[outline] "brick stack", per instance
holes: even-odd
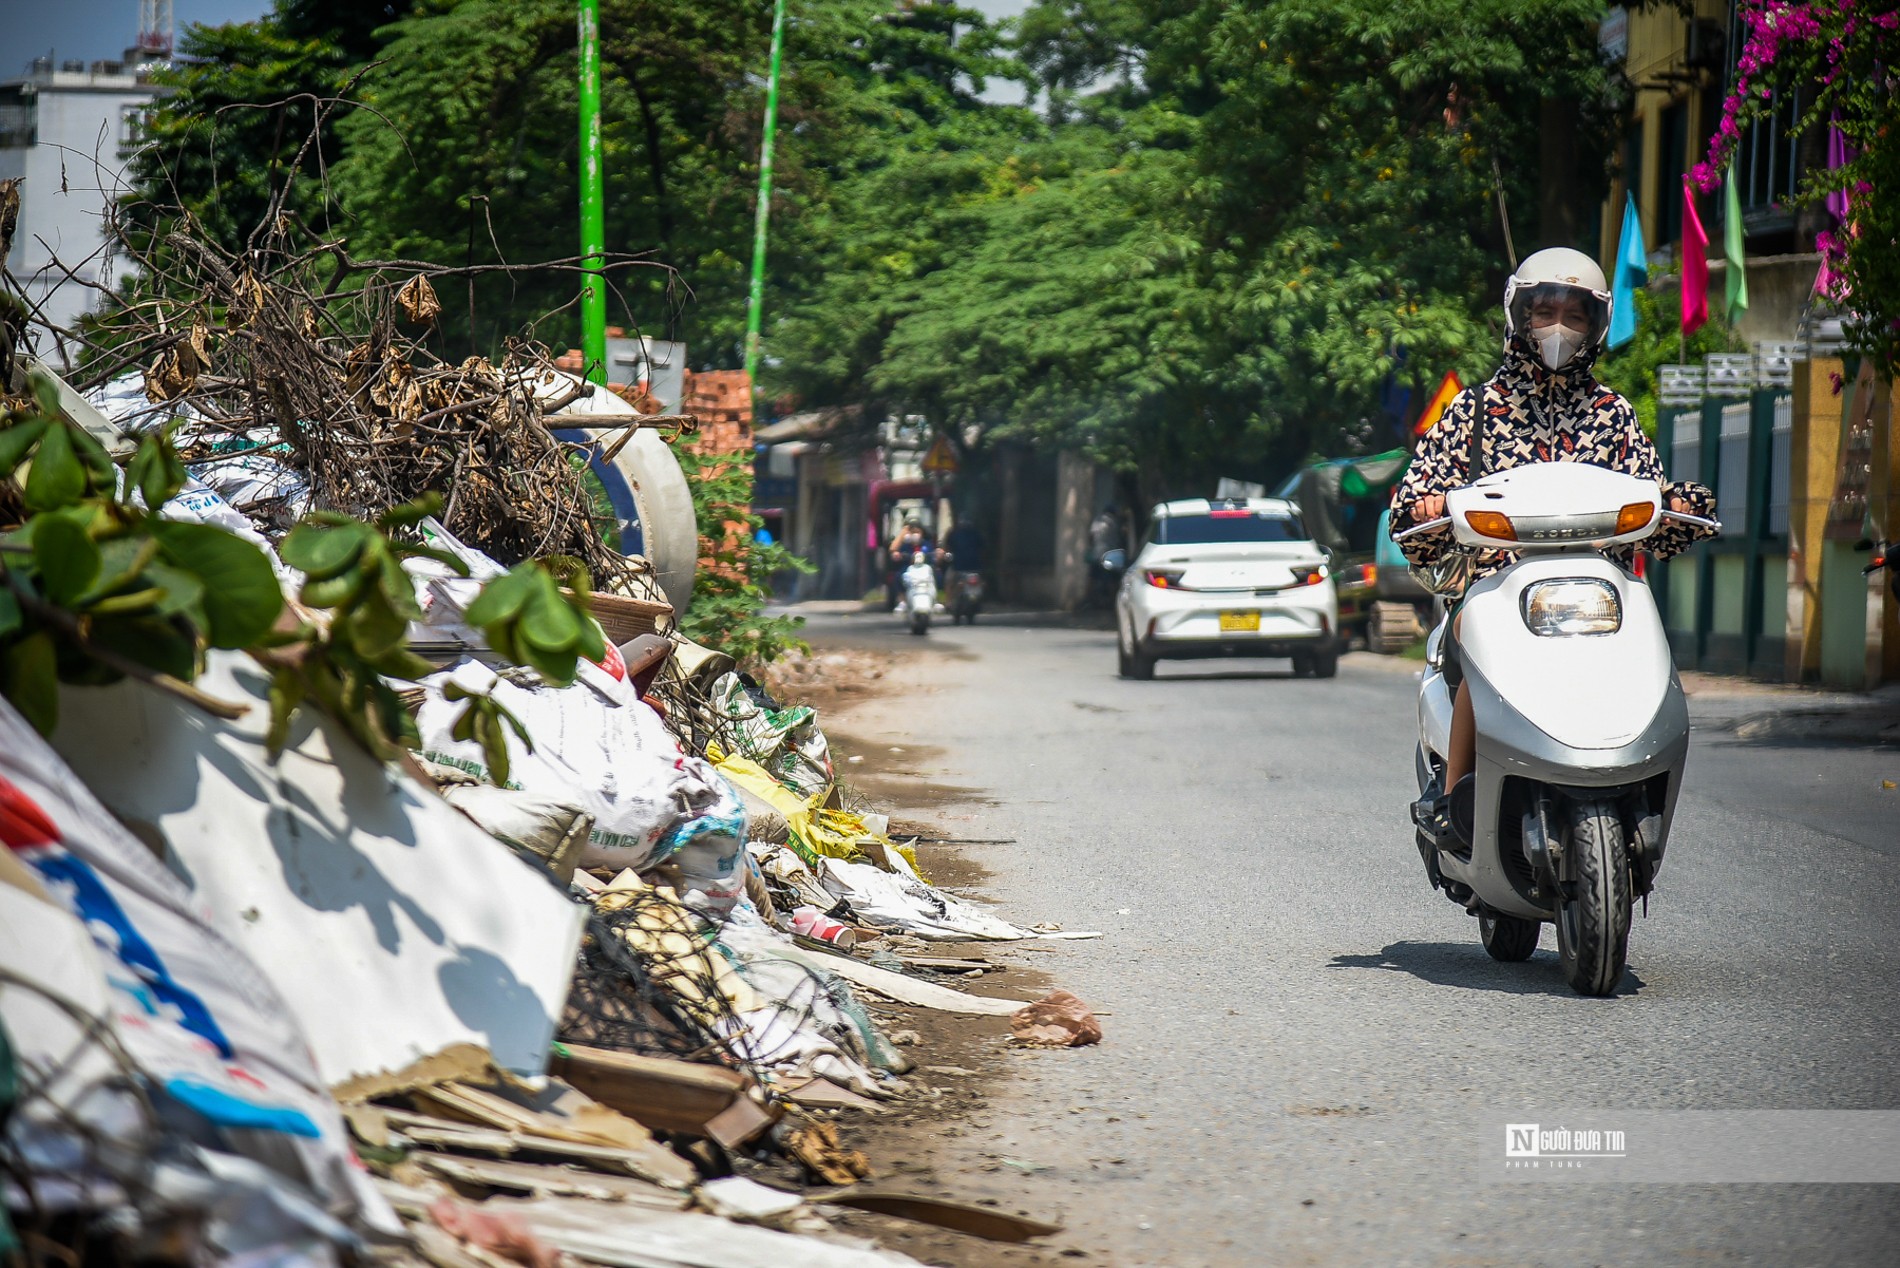
[[[699,424],[698,434],[686,442],[696,452],[710,456],[720,454],[749,455],[752,448],[752,385],[744,370],[685,372],[681,412],[695,416]]]

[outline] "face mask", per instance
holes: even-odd
[[[1532,343],[1538,348],[1541,358],[1548,368],[1554,371],[1566,364],[1584,345],[1586,332],[1560,324],[1530,328],[1529,335]]]

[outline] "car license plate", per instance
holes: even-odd
[[[1256,611],[1224,611],[1219,613],[1219,628],[1221,632],[1258,632],[1260,625],[1260,613]]]

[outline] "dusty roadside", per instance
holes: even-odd
[[[875,1170],[866,1188],[918,1194],[1059,1224],[1061,1213],[1037,1208],[1023,1196],[1020,1180],[1041,1165],[1009,1154],[995,1113],[1001,1092],[1019,1062],[1064,1059],[1063,1051],[1023,1049],[1010,1041],[1007,1019],[963,1016],[888,1004],[871,1011],[916,1067],[908,1077],[913,1093],[878,1112],[840,1110],[839,1126],[848,1146],[864,1151]],[[1033,924],[1036,913],[1010,910],[1006,896],[987,889],[990,874],[959,849],[960,806],[981,798],[975,790],[947,786],[917,772],[935,766],[936,751],[888,727],[889,711],[866,708],[898,689],[912,690],[902,667],[916,653],[816,648],[811,655],[776,665],[767,678],[774,695],[818,708],[841,780],[871,808],[892,815],[892,837],[917,837],[919,861],[932,882],[958,895],[995,904],[1003,916]],[[830,1207],[825,1212],[835,1226],[932,1264],[964,1268],[1043,1268],[1048,1265],[1103,1261],[1059,1232],[1019,1244],[1004,1243],[898,1218]],[[941,976],[942,983],[972,994],[1034,1000],[1056,985],[1036,964],[1049,950],[1034,943],[932,942],[931,955],[985,960],[995,967],[987,972]]]

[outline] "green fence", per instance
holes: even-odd
[[[1694,408],[1662,407],[1658,414],[1657,442],[1670,478],[1696,480],[1715,489],[1726,534],[1653,569],[1650,577],[1679,668],[1779,679],[1784,676],[1786,589],[1793,400],[1785,388],[1755,390],[1744,397],[1710,397]]]

